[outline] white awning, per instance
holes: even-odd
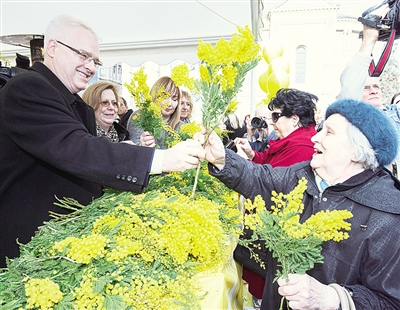
[[[258,38],[261,18],[262,0],[150,0],[140,1],[136,0],[120,1],[78,1],[32,1],[15,0],[1,2],[0,36],[23,34],[43,34],[46,27],[50,20],[61,14],[68,14],[83,20],[91,26],[101,38],[100,49],[100,57],[105,66],[111,66],[118,62],[123,62],[135,67],[146,61],[151,61],[164,65],[176,60],[182,60],[189,63],[197,63],[196,49],[200,38],[206,42],[214,43],[221,37],[230,38],[231,34],[237,31],[236,26],[243,27],[247,24],[252,30],[254,35]],[[0,44],[1,54],[9,59],[14,59],[16,52],[29,56],[29,49],[6,44]]]

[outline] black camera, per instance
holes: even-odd
[[[369,27],[379,29],[380,31],[378,39],[380,41],[388,41],[391,35],[391,31],[395,31],[394,34],[394,39],[400,38],[400,0],[385,0],[380,4],[372,7],[366,10],[362,13],[362,17],[357,18],[363,24]],[[382,17],[377,15],[371,14],[372,12],[380,7],[387,3],[390,9],[386,16],[382,20]],[[361,38],[364,36],[362,31],[359,36]]]
[[[23,71],[25,71],[26,70],[22,69],[15,67],[2,67],[0,62],[0,90],[13,76],[17,75]]]
[[[2,89],[7,82],[13,77],[17,75],[26,71],[27,70],[17,67],[10,67],[2,66],[1,60],[0,62],[0,89]]]
[[[251,126],[255,128],[268,128],[268,125],[264,119],[259,117],[253,117],[251,121]]]

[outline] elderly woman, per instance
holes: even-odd
[[[299,179],[306,178],[308,184],[303,198],[304,210],[299,221],[303,222],[313,214],[321,210],[341,210],[346,209],[352,212],[350,237],[340,242],[326,241],[323,246],[324,263],[316,265],[305,274],[290,274],[288,283],[283,279],[273,282],[278,262],[269,254],[266,262],[267,272],[261,309],[279,309],[281,295],[286,297],[291,309],[336,309],[348,302],[354,302],[356,310],[369,309],[400,309],[400,284],[399,280],[400,268],[400,182],[384,167],[392,161],[396,155],[398,140],[387,138],[395,136],[395,130],[380,111],[362,102],[346,99],[334,103],[328,107],[323,129],[312,138],[315,152],[310,162],[303,162],[287,167],[273,168],[269,165],[258,165],[246,160],[229,150],[225,150],[221,141],[214,132],[206,143],[206,159],[210,162],[208,171],[228,186],[247,198],[253,199],[260,194],[269,206],[272,191],[287,193],[294,189]],[[200,141],[204,140],[204,135],[199,135],[195,138]],[[335,288],[328,284],[339,284]]]
[[[269,148],[261,152],[253,151],[247,139],[236,138],[235,143],[237,148],[241,148],[249,159],[256,163],[263,164],[269,163],[273,166],[288,166],[295,163],[311,159],[313,152],[313,145],[311,142],[311,137],[316,134],[315,126],[316,126],[314,114],[318,97],[312,94],[295,89],[285,88],[279,90],[269,104],[268,108],[272,111],[271,116],[272,120],[271,124],[278,139],[269,141]]]
[[[82,98],[86,103],[94,109],[95,115],[97,136],[104,136],[113,142],[128,140],[129,134],[125,128],[119,124],[115,122],[119,108],[119,90],[117,85],[113,83],[105,81],[100,81],[92,84],[84,91]]]

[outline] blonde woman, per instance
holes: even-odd
[[[164,108],[161,112],[161,115],[165,123],[170,126],[174,130],[178,130],[182,123],[180,119],[180,108],[177,107],[180,103],[182,95],[181,91],[170,77],[164,76],[157,80],[151,88],[150,93],[154,102],[157,102],[159,97],[163,96],[163,92],[168,93],[169,97],[165,99],[160,103]],[[133,113],[130,118],[127,125],[131,140],[136,144],[144,146],[153,147],[157,144],[162,149],[166,148],[164,141],[168,134],[165,130],[160,139],[155,139],[151,133],[145,131],[141,128],[135,125],[132,119],[138,113]]]
[[[182,98],[180,106],[181,110],[181,114],[180,118],[183,123],[186,124],[191,122],[191,120],[193,109],[193,103],[191,95],[188,91],[182,90]]]

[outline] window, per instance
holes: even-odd
[[[296,58],[295,77],[295,82],[298,83],[305,83],[306,62],[306,50],[304,46],[301,46],[297,48],[296,53]]]

